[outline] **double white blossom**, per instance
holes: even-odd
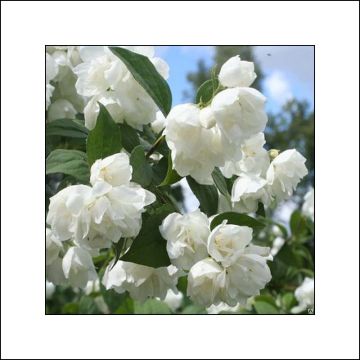
[[[249,174],[248,175],[244,174],[237,178],[234,183],[232,189],[231,199],[233,203],[233,208],[237,211],[243,213],[255,212],[257,210],[259,201],[266,205],[269,205],[271,200],[268,189],[267,182],[265,179],[259,176]]]
[[[141,214],[145,211],[144,207],[155,201],[155,196],[150,192],[144,189],[138,184],[130,182],[132,171],[127,153],[119,153],[95,162],[91,169],[91,183],[93,187],[82,185],[75,185],[64,189],[50,199],[47,221],[58,240],[63,241],[73,239],[78,245],[90,250],[110,247],[112,242],[116,242],[122,237],[134,237],[139,233],[141,226]]]
[[[271,193],[279,202],[290,197],[300,181],[308,172],[305,163],[306,159],[298,152],[294,149],[288,150],[281,153],[271,162],[266,175]]]
[[[70,247],[62,260],[62,268],[66,279],[67,279],[71,286],[75,287],[86,288],[88,281],[97,279],[97,274],[90,254],[85,250],[79,247]]]
[[[256,134],[263,131],[267,122],[267,117],[264,106],[266,98],[258,91],[251,88],[237,87],[223,90],[214,97],[211,103],[211,107],[217,124],[224,135],[230,142],[239,146],[247,139]]]
[[[209,226],[209,221],[206,215],[198,210],[191,213],[183,215],[177,213],[173,213],[167,216],[163,221],[160,230],[162,237],[167,240],[167,250],[169,257],[174,265],[181,269],[188,270],[198,261],[206,258],[208,254],[207,249],[207,241],[210,233]]]
[[[313,279],[306,277],[303,282],[295,291],[295,296],[298,302],[297,306],[291,309],[291,312],[295,314],[298,313],[302,312],[308,309],[309,309],[313,310],[314,304],[314,279]]]
[[[120,260],[113,267],[113,262],[110,263],[105,272],[102,282],[106,289],[114,289],[116,292],[121,293],[128,291],[132,299],[143,302],[149,297],[157,297],[164,301],[169,289],[176,293],[177,293],[176,285],[180,274],[178,269],[172,265],[166,267],[154,268],[129,262],[125,262]]]
[[[219,73],[219,80],[221,84],[225,87],[249,87],[253,83],[257,76],[254,70],[254,64],[255,63],[241,60],[240,56],[234,56],[227,60],[222,66]]]
[[[184,176],[191,175],[199,184],[212,184],[211,174],[216,166],[220,166],[224,164],[223,143],[220,131],[217,127],[207,128],[202,125],[200,121],[201,114],[207,109],[199,109],[195,104],[183,104],[174,107],[167,116],[166,123],[166,127],[164,131],[167,143],[171,151],[172,163],[179,175]],[[208,118],[208,113],[204,115]]]

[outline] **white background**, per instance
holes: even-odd
[[[359,116],[359,67],[358,2],[167,2],[152,3],[130,2],[5,2],[1,3],[2,57],[1,69],[2,105],[1,113],[2,227],[1,231],[2,309],[2,358],[358,358],[359,252],[358,212]],[[44,316],[44,104],[44,44],[86,44],[208,45],[221,44],[316,44],[316,316]]]

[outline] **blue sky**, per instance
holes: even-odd
[[[256,46],[254,48],[256,59],[262,67],[265,77],[263,88],[264,95],[268,97],[267,106],[268,112],[274,112],[278,111],[287,99],[294,98],[301,100],[307,100],[313,109],[313,99],[314,85],[313,81],[314,67],[314,48],[311,46]],[[184,90],[191,88],[186,78],[187,73],[197,69],[197,61],[202,58],[208,66],[212,66],[214,50],[213,46],[158,46],[156,49],[156,55],[161,57],[170,65],[170,76],[168,81],[173,94],[173,106],[185,102],[183,95]]]

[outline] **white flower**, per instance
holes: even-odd
[[[55,195],[50,200],[49,209],[47,217],[47,223],[50,225],[54,235],[58,240],[63,241],[70,239],[73,236],[77,229],[77,224],[78,218],[85,204],[92,195],[92,191],[91,187],[84,185],[73,185],[62,190]]]
[[[85,250],[81,248],[77,247],[72,247],[68,249],[68,250],[63,259],[62,266],[65,277],[69,282],[71,286],[76,287],[85,288],[89,280],[96,280],[97,274],[91,257],[89,253]]]
[[[47,280],[55,285],[61,285],[65,283],[66,281],[62,267],[62,259],[58,257],[51,263],[51,264],[46,266],[46,278]]]
[[[77,243],[88,250],[93,249],[106,248],[110,247],[112,242],[118,242],[121,237],[133,237],[137,236],[141,228],[142,221],[141,214],[145,211],[144,207],[154,202],[156,198],[153,194],[134,183],[113,187],[105,182],[99,182],[94,185],[92,193],[92,198],[87,201],[78,218],[77,230],[74,235]]]
[[[305,194],[304,198],[304,202],[302,207],[302,211],[305,216],[307,216],[313,220],[314,220],[314,190],[311,186],[311,189]]]
[[[96,125],[97,118],[99,114],[100,109],[99,102],[107,109],[115,123],[123,123],[124,117],[124,110],[122,106],[119,98],[114,91],[108,91],[97,95],[91,98],[85,107],[84,112],[85,126],[90,130],[94,129]]]
[[[267,181],[259,176],[251,175],[252,174],[246,175],[245,173],[237,178],[234,183],[232,188],[231,199],[233,203],[233,208],[237,211],[243,213],[255,212],[258,207],[258,202],[260,201],[266,205],[269,205],[270,201],[270,196],[268,192],[267,185]]]
[[[196,263],[190,270],[188,277],[187,295],[197,304],[208,307],[213,304],[218,304],[223,301],[226,301],[226,274],[225,269],[218,264],[211,258],[207,258]]]
[[[217,305],[222,302],[230,306],[234,306],[239,303],[245,305],[248,299],[253,296],[258,295],[260,292],[271,279],[271,273],[266,261],[272,259],[269,248],[262,247],[249,244],[240,250],[241,246],[240,241],[235,239],[236,245],[232,244],[228,246],[222,239],[220,247],[215,244],[215,238],[210,250],[215,256],[222,259],[225,264],[232,264],[229,266],[223,266],[211,258],[199,261],[190,270],[188,277],[188,284],[187,293],[195,303],[207,307],[213,304]],[[231,254],[236,252],[236,256],[232,258]],[[243,244],[249,240],[246,238]],[[217,252],[213,249],[217,247]],[[236,260],[230,261],[236,258]]]
[[[204,128],[200,122],[200,110],[195,104],[183,104],[174,107],[167,116],[165,132],[167,143],[171,151],[173,166],[179,175],[183,176],[191,175],[199,184],[212,184],[211,174],[216,166],[220,166],[224,165],[223,146],[220,130],[216,127],[209,129]]]
[[[302,178],[308,173],[305,163],[306,159],[298,152],[294,149],[287,150],[279,154],[271,163],[267,172],[267,180],[270,187],[271,194],[279,201],[289,198]]]
[[[181,307],[183,300],[184,295],[180,292],[177,292],[177,293],[170,289],[167,292],[165,299],[163,300],[173,312],[177,310],[180,306]]]
[[[223,90],[214,97],[212,101],[211,106],[217,124],[222,132],[229,141],[229,142],[240,145],[247,139],[256,134],[263,131],[267,122],[267,116],[264,108],[266,99],[257,89],[237,87]]]
[[[256,79],[256,75],[254,71],[254,62],[242,61],[238,55],[227,60],[222,66],[219,73],[219,80],[221,84],[226,87],[247,87],[251,85],[254,81]]]
[[[161,111],[157,111],[155,121],[154,120],[151,124],[152,129],[157,133],[159,133],[165,128],[166,124],[166,119]]]
[[[230,178],[234,175],[240,176],[244,173],[248,173],[265,177],[266,176],[266,172],[270,164],[270,159],[267,151],[263,147],[265,143],[265,138],[263,133],[258,133],[245,141],[241,146],[241,160],[237,161],[230,160],[225,163],[224,167],[221,167],[220,169],[225,177]]]
[[[50,54],[46,53],[46,110],[47,110],[51,102],[51,98],[54,90],[54,85],[53,87],[49,82],[55,78],[58,72],[58,65]]]
[[[47,300],[51,299],[55,291],[55,285],[52,283],[48,281],[46,281],[46,300]]]
[[[46,265],[49,265],[55,261],[58,257],[59,253],[62,248],[62,244],[56,237],[50,229],[46,228]]]
[[[291,312],[295,314],[298,313],[302,312],[307,309],[313,309],[314,305],[314,279],[313,279],[306,277],[303,282],[295,291],[295,296],[299,304],[295,307],[291,309]]]
[[[167,216],[163,221],[159,229],[163,238],[167,240],[167,250],[169,257],[174,265],[181,269],[188,270],[198,261],[203,259],[208,256],[207,249],[207,240],[210,233],[209,226],[209,221],[206,215],[201,212],[197,209],[196,211],[183,215],[177,213],[173,213]]]
[[[76,84],[77,91],[80,95],[87,96],[92,96],[100,94],[104,92],[108,89],[114,89],[121,80],[122,78],[127,72],[125,65],[106,47],[102,46],[82,46],[79,51],[82,62],[73,69],[78,78]]]
[[[245,248],[251,241],[253,232],[251,227],[228,224],[224,223],[217,226],[213,229],[208,239],[208,251],[212,258],[219,262],[224,266],[227,267],[233,264],[243,252]]]
[[[91,171],[90,182],[94,186],[96,182],[103,181],[113,186],[126,185],[129,185],[132,175],[132,167],[130,164],[129,156],[125,153],[119,153],[109,156],[104,159],[100,159],[95,161],[91,167]]]
[[[129,262],[126,262],[119,260],[113,268],[113,262],[110,263],[105,272],[102,283],[106,288],[107,290],[113,288],[116,292],[121,293],[128,291],[132,299],[144,302],[149,297],[157,297],[164,301],[169,289],[170,289],[177,293],[176,285],[179,275],[178,269],[171,265],[167,267],[154,268]]]
[[[285,239],[283,237],[279,236],[278,236],[274,239],[273,244],[271,250],[271,255],[273,256],[277,255],[277,254],[280,250],[284,244],[285,243]]]
[[[75,114],[76,116],[77,112],[73,105],[68,100],[64,99],[58,99],[51,104],[48,110],[48,120],[51,121],[58,119],[75,119]]]

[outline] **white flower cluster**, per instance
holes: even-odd
[[[56,46],[58,47],[47,47],[46,60],[46,109],[48,109],[48,121],[63,118],[74,119],[77,113],[84,113],[86,127],[91,130],[95,127],[97,116],[99,112],[99,102],[105,106],[116,123],[124,122],[137,129],[141,130],[143,125],[155,122],[155,131],[160,131],[163,126],[163,120],[155,103],[142,87],[138,84],[125,65],[107,46]],[[169,66],[163,59],[154,56],[154,46],[124,46],[122,47],[149,58],[159,73],[167,80],[169,74]]]
[[[134,78],[123,62],[116,56],[111,51],[107,46],[82,46],[79,50],[80,57],[82,62],[74,68],[74,72],[77,76],[76,86],[77,92],[88,100],[84,110],[85,124],[90,130],[95,127],[97,116],[99,112],[98,101],[105,106],[116,123],[121,123],[125,122],[136,129],[142,130],[142,126],[155,121],[158,108],[151,98],[142,87]],[[150,46],[125,46],[124,48],[148,57],[160,74],[166,79],[169,77],[169,66],[160,58],[154,57],[154,48]]]
[[[88,280],[96,280],[96,274],[91,255],[97,254],[100,249],[110,247],[112,243],[118,242],[120,238],[132,238],[138,235],[142,222],[141,214],[145,211],[144,207],[155,201],[155,195],[144,189],[139,185],[130,181],[132,176],[132,168],[130,164],[128,155],[124,153],[118,153],[103,159],[98,160],[92,165],[90,181],[92,186],[82,185],[76,185],[70,186],[60,191],[50,199],[49,211],[47,217],[47,222],[52,229],[47,229],[46,248],[47,275],[48,280],[56,284],[63,282],[65,277],[73,287],[85,287]],[[63,242],[71,241],[74,246],[68,249],[62,260],[58,255],[63,249]]]
[[[239,304],[245,304],[249,297],[259,294],[260,291],[272,277],[266,261],[271,259],[269,248],[256,246],[251,244],[252,236],[252,229],[246,226],[229,225],[224,222],[210,231],[210,225],[208,217],[198,210],[194,212],[183,215],[173,213],[167,216],[160,227],[161,234],[167,241],[167,250],[172,263],[183,270],[188,270],[188,281],[187,294],[195,303],[207,307],[224,303],[230,306],[235,306]]]
[[[305,165],[305,158],[294,149],[284,151],[271,162],[268,152],[264,149],[265,141],[263,131],[267,122],[267,118],[264,107],[266,98],[258,91],[249,87],[256,78],[253,63],[240,60],[239,56],[235,56],[227,61],[222,67],[219,74],[219,79],[222,87],[227,87],[215,95],[210,105],[202,108],[194,104],[183,104],[174,107],[166,119],[164,132],[171,154],[174,169],[182,176],[191,175],[199,184],[213,184],[211,174],[215,167],[219,167],[225,177],[238,176],[233,186],[231,199],[233,209],[240,212],[251,212],[256,211],[259,200],[268,206],[273,198],[280,201],[290,197],[299,182],[307,173]]]
[[[48,46],[46,49],[46,100],[47,120],[52,121],[58,119],[75,119],[75,114],[84,112],[85,98],[76,92],[75,84],[77,80],[77,76],[74,72],[74,68],[81,62],[79,51],[79,47],[73,46]]]

